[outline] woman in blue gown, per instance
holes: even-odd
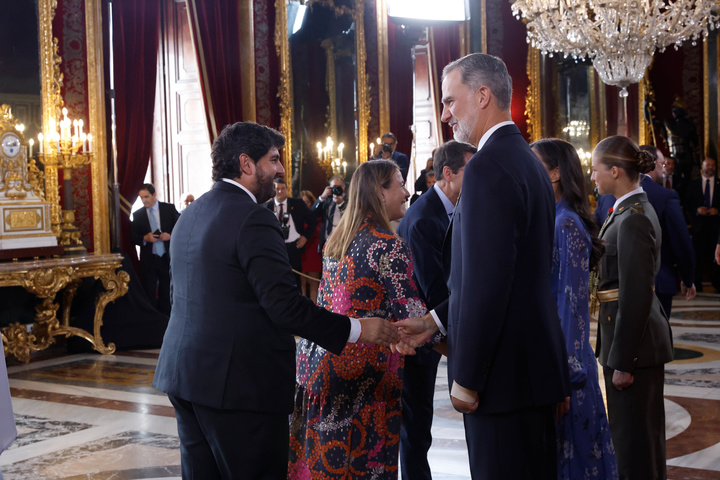
[[[605,250],[597,236],[598,229],[591,217],[581,164],[576,151],[572,145],[560,139],[543,139],[531,145],[548,172],[556,198],[555,238],[553,252],[552,288],[566,342],[572,389],[569,413],[556,422],[557,444],[558,479],[576,480],[597,479],[618,479],[618,470],[603,399],[599,384],[596,357],[590,344],[589,287],[589,275],[597,266]]]

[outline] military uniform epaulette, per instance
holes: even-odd
[[[618,215],[625,211],[629,209],[632,213],[644,213],[644,208],[640,202],[637,202],[629,206],[618,208],[616,215]]]

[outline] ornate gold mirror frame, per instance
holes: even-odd
[[[85,0],[86,49],[88,70],[87,75],[88,82],[87,87],[89,116],[88,120],[89,130],[94,134],[94,158],[91,164],[92,186],[92,203],[93,247],[95,253],[108,253],[110,249],[109,240],[107,161],[106,126],[105,117],[102,30],[102,6],[100,0]],[[59,119],[63,101],[61,95],[62,75],[60,67],[62,60],[58,55],[57,38],[53,37],[52,22],[57,6],[57,0],[38,0],[39,20],[40,69],[42,94],[43,132],[47,135],[49,131],[49,118]],[[56,168],[51,168],[46,172],[46,198],[53,205],[51,213],[54,225],[60,226],[61,209],[58,194],[58,177]]]
[[[355,42],[357,61],[356,60],[357,96],[357,150],[356,155],[358,164],[368,159],[362,154],[368,151],[368,128],[370,117],[370,89],[366,67],[366,61],[367,57],[365,45],[364,14],[364,0],[352,0],[352,9],[342,6],[336,6],[333,0],[309,0],[304,3],[309,6],[316,2],[334,9],[338,15],[351,14],[355,27]],[[283,165],[287,173],[292,171],[292,114],[293,110],[292,69],[289,41],[287,29],[287,0],[276,0],[275,45],[280,65],[280,81],[278,94],[280,106],[280,131],[286,136],[286,144],[283,150]],[[289,195],[293,195],[291,182],[288,182]]]

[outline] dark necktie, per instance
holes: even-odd
[[[283,221],[283,204],[281,204],[279,205],[278,216],[278,220],[282,225]]]
[[[711,205],[710,183],[710,179],[706,179],[705,189],[704,194],[704,205],[709,208]]]

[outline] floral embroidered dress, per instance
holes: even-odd
[[[298,347],[295,408],[291,418],[289,479],[396,479],[398,472],[398,452],[401,421],[401,405],[403,357],[386,347],[362,343],[348,343],[341,355],[337,356],[302,338]],[[391,232],[366,222],[360,229],[341,262],[324,257],[324,270],[317,303],[331,311],[357,318],[376,316],[394,320],[420,317],[427,312],[412,278],[411,252],[408,246]]]
[[[589,314],[589,262],[592,245],[591,237],[579,216],[571,210],[565,201],[561,200],[556,206],[555,235],[553,255],[552,288],[565,337],[572,389],[569,412],[556,423],[558,457],[558,478],[570,480],[605,479],[618,479],[618,469],[604,404],[599,384],[596,358],[589,340],[590,319]]]

